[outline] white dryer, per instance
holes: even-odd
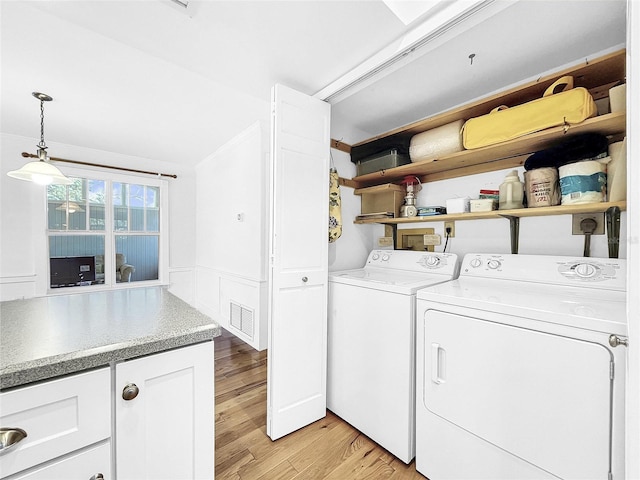
[[[409,463],[415,457],[415,294],[418,289],[455,278],[458,270],[457,255],[451,254],[411,251],[375,250],[370,253],[364,268],[329,273],[328,353],[327,372],[327,407],[405,463]]]
[[[517,480],[522,479],[624,479],[624,394],[626,359],[626,325],[625,260],[518,255],[467,254],[462,262],[459,279],[417,292],[417,340],[416,469],[432,480],[455,479]]]

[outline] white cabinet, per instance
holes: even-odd
[[[116,472],[118,480],[137,480],[214,479],[214,358],[213,341],[148,356],[117,364],[115,372],[115,390]],[[124,394],[126,388],[129,395]]]
[[[0,427],[23,429],[28,435],[0,456],[0,478],[39,480],[113,480],[112,472],[116,472],[118,480],[214,479],[214,349],[212,340],[201,343],[139,358],[96,370],[64,377],[0,393]],[[127,386],[134,392],[133,383],[138,388],[137,396],[127,401],[123,397],[123,389]],[[115,458],[110,454],[113,442],[117,454]],[[116,417],[112,418],[112,404]]]
[[[0,479],[108,439],[111,435],[111,392],[109,367],[97,370],[70,376],[9,391],[0,394],[0,426],[4,428],[19,428],[25,431],[27,436],[0,457]],[[74,469],[83,478],[88,479],[97,472],[108,473],[110,466],[110,455],[95,464],[86,462]],[[61,467],[39,476],[24,478],[70,479],[67,473],[71,471]]]

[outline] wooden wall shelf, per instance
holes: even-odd
[[[606,202],[586,204],[503,210],[498,210],[486,212],[481,212],[439,215],[419,217],[368,220],[357,220],[353,223],[376,223],[390,225],[393,229],[393,237],[397,239],[397,229],[399,224],[410,224],[443,221],[474,220],[502,218],[510,221],[511,254],[518,254],[519,232],[519,219],[526,217],[561,215],[583,213],[605,213],[606,217],[609,254],[609,258],[618,258],[620,216],[620,212],[626,210],[626,201],[619,202]]]
[[[515,167],[522,166],[527,157],[535,152],[549,147],[557,143],[563,136],[581,133],[599,133],[605,135],[623,134],[626,129],[626,112],[618,112],[604,115],[588,119],[577,125],[571,125],[565,134],[564,127],[557,127],[548,129],[513,140],[495,145],[472,150],[461,151],[436,160],[412,163],[402,166],[354,177],[352,180],[361,187],[400,180],[407,175],[417,175],[423,183],[432,181],[441,180]]]
[[[554,145],[565,136],[583,133],[598,133],[613,137],[625,135],[626,127],[626,113],[621,112],[605,114],[588,119],[579,124],[569,126],[567,131],[564,127],[551,128],[492,146],[458,152],[432,161],[418,162],[354,177],[350,186],[361,188],[384,183],[395,182],[407,175],[417,175],[423,183],[448,179],[522,166],[529,155]],[[625,81],[626,51],[621,50],[601,57],[587,60],[583,63],[543,77],[482,99],[424,119],[356,144],[352,148],[370,143],[384,138],[409,139],[416,134],[460,119],[464,120],[486,114],[499,105],[515,106],[541,97],[548,86],[562,75],[573,75],[575,86],[587,88],[595,100],[607,98],[610,87]]]
[[[550,216],[583,213],[602,213],[607,211],[611,207],[617,207],[622,211],[626,211],[626,201],[619,202],[607,202],[572,205],[562,205],[547,207],[528,208],[504,210],[497,210],[485,212],[474,212],[420,217],[358,220],[353,222],[360,224],[374,223],[395,225],[402,224],[411,224],[427,222],[471,220],[502,218],[514,217],[519,218],[541,216]]]

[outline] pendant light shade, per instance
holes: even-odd
[[[44,140],[44,101],[51,101],[52,97],[42,93],[37,92],[33,92],[33,96],[40,100],[41,114],[41,139],[38,148],[37,154],[39,160],[28,163],[18,170],[11,171],[7,173],[9,177],[32,182],[42,185],[57,184],[63,184],[67,185],[74,182],[65,176],[58,168],[49,163],[49,158],[46,152],[47,147]]]

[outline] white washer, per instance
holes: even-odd
[[[459,279],[417,292],[417,338],[416,469],[431,480],[454,479],[516,480],[521,479],[624,479],[624,396],[626,347],[610,345],[610,336],[626,341],[626,260],[518,255],[467,254],[462,262]]]
[[[409,463],[415,456],[415,294],[418,289],[455,278],[457,274],[457,255],[414,251],[375,250],[370,253],[364,268],[329,273],[327,404],[328,408],[404,462]]]

